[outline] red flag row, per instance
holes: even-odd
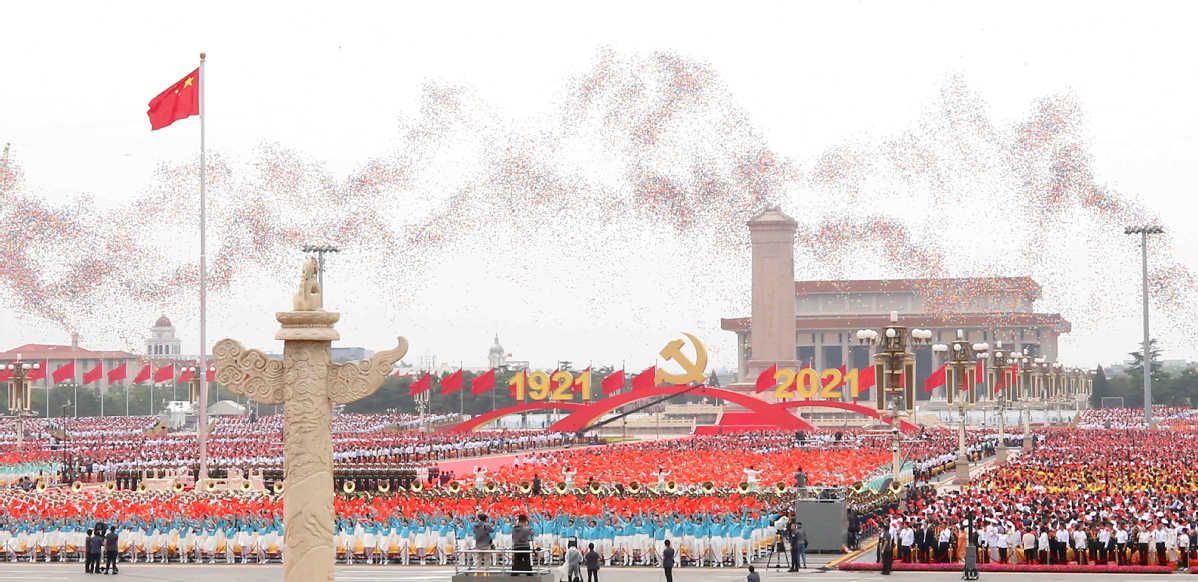
[[[496,384],[495,369],[491,369],[471,379],[471,395],[481,395],[495,388]],[[449,395],[464,389],[464,370],[460,369],[438,380],[441,387],[441,395]],[[617,370],[603,378],[600,383],[603,394],[607,395],[621,390],[626,387],[625,370]],[[656,387],[656,367],[652,366],[634,376],[631,383],[633,390],[639,390]],[[432,390],[433,376],[429,373],[424,373],[420,378],[411,383],[409,390],[409,396],[414,396]],[[583,371],[590,374],[590,367]],[[520,373],[527,374],[527,370]]]
[[[167,382],[173,380],[182,383],[193,381],[196,375],[188,368],[181,368],[177,378],[175,364],[170,364],[154,369],[151,364],[145,364],[135,375],[133,382],[138,384],[147,382],[152,378],[155,383]],[[65,382],[74,378],[76,374],[76,362],[67,362],[50,373],[51,381],[56,384]],[[104,365],[100,363],[83,373],[81,385],[86,385],[94,383],[105,377]],[[122,363],[108,370],[107,379],[109,385],[128,378],[127,365]],[[47,378],[48,361],[42,361],[39,366],[27,368],[26,377],[30,382]],[[9,370],[3,369],[0,373],[0,382],[10,380],[13,373]],[[215,381],[215,370],[209,369],[206,374],[207,382]]]

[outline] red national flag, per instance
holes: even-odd
[[[755,393],[761,393],[769,390],[775,388],[777,381],[775,377],[778,370],[777,364],[775,363],[761,373],[756,380],[755,387]]]
[[[0,365],[0,382],[7,381],[12,377],[12,371],[7,369],[6,365]]]
[[[166,366],[154,371],[153,381],[157,383],[161,382],[165,382],[174,378],[175,377],[174,368],[174,364],[169,364]]]
[[[214,368],[209,368],[206,372],[205,376],[207,382],[215,382],[215,376],[216,372]]]
[[[175,121],[199,114],[199,70],[198,68],[149,101],[148,115],[152,130],[160,129],[168,126]]]
[[[73,378],[75,374],[75,363],[72,361],[60,367],[53,372],[52,379],[55,384],[64,382]]]
[[[617,370],[605,377],[601,382],[601,386],[603,394],[607,395],[625,388],[625,374],[624,370]]]
[[[444,395],[455,393],[463,388],[463,372],[460,368],[459,370],[442,379],[441,384],[442,389],[441,393]]]
[[[932,392],[935,388],[946,385],[946,364],[943,364],[930,374],[924,383],[924,390],[927,392]]]
[[[872,364],[860,369],[858,376],[858,389],[859,393],[863,393],[876,386],[876,368]]]
[[[495,386],[495,370],[490,368],[487,372],[472,379],[471,384],[471,389],[472,395],[480,395],[494,388]]]
[[[975,366],[975,370],[974,381],[975,386],[980,386],[984,384],[985,372],[985,364],[984,360],[978,360]]]
[[[36,368],[30,369],[26,374],[26,378],[31,381],[39,380],[46,378],[48,365],[48,360],[43,360],[42,362],[38,363]]]
[[[151,379],[151,365],[146,363],[141,369],[134,378],[133,382],[138,384],[143,383]]]
[[[85,385],[98,381],[99,379],[103,377],[103,367],[102,363],[98,363],[92,370],[84,374],[82,382]]]
[[[415,396],[427,391],[431,388],[431,374],[425,373],[420,379],[411,383],[409,387],[409,396]]]
[[[126,364],[122,362],[120,365],[108,372],[108,383],[111,384],[117,381],[126,379],[127,375],[127,371]]]
[[[195,374],[188,368],[184,368],[180,374],[178,380],[179,383],[183,383],[192,381],[195,377]]]
[[[650,389],[656,387],[656,366],[651,366],[634,377],[631,382],[633,390],[637,390]]]

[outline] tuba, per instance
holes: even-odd
[[[708,480],[703,482],[701,486],[701,491],[705,494],[710,495],[716,491],[716,487],[712,481]]]
[[[861,493],[865,491],[865,487],[862,481],[856,481],[851,487],[850,491],[854,494],[860,495]]]
[[[488,480],[484,485],[483,489],[485,493],[491,494],[496,492],[498,490],[498,486],[494,480]]]
[[[278,480],[280,481],[275,481],[272,487],[274,493],[279,494],[283,493],[285,486],[283,480]]]
[[[352,494],[356,489],[356,485],[355,481],[351,479],[348,479],[343,482],[342,491],[347,494]]]
[[[774,486],[775,493],[778,495],[782,495],[786,493],[789,488],[786,483],[782,481],[777,481]]]
[[[518,490],[523,494],[527,494],[531,493],[532,489],[532,484],[527,480],[522,480],[518,485]]]
[[[184,486],[182,482],[176,481],[173,486],[173,488],[174,492],[178,493],[182,493],[184,490]]]
[[[249,480],[243,480],[241,483],[241,491],[245,492],[249,492],[253,486]]]
[[[76,492],[81,491],[83,486],[81,482],[79,481],[74,481],[71,486],[72,491]]]
[[[896,481],[892,481],[889,486],[889,492],[896,497],[901,493],[902,487],[900,483]]]
[[[116,488],[116,483],[113,481],[107,481],[105,484],[105,489],[110,492],[114,491]]]
[[[637,494],[641,492],[642,488],[641,484],[636,480],[630,482],[627,488],[627,491],[632,494]]]
[[[460,493],[462,487],[459,481],[454,481],[449,484],[448,489],[450,493],[455,494]]]
[[[594,481],[589,484],[588,490],[592,494],[597,495],[603,492],[603,488],[598,482]]]
[[[210,492],[215,492],[217,488],[217,484],[215,480],[211,479],[206,479],[204,486],[205,491]]]
[[[410,491],[420,493],[423,489],[423,482],[418,479],[412,481],[409,487]]]
[[[390,492],[391,485],[389,480],[384,480],[379,482],[377,486],[377,491],[384,494]],[[278,485],[278,483],[275,484]]]
[[[568,489],[566,483],[558,481],[555,486],[556,491],[560,494],[565,494]]]
[[[146,491],[147,487],[144,481],[140,481],[137,486],[137,491],[142,492]],[[39,483],[39,487],[43,487],[41,483]]]
[[[665,485],[665,491],[672,494],[678,492],[678,486],[675,480],[668,480]]]
[[[746,482],[740,482],[737,487],[737,490],[739,493],[746,494],[750,492],[750,485]]]

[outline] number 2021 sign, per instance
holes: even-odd
[[[780,400],[785,399],[825,399],[838,400],[844,397],[841,388],[847,386],[851,398],[857,399],[862,389],[859,369],[851,369],[846,372],[836,368],[826,369],[821,371],[810,368],[795,369],[781,368],[774,374],[777,385],[775,389],[775,397]],[[873,384],[868,382],[864,389],[869,389]]]
[[[587,371],[580,372],[576,375],[570,371],[559,370],[551,373],[544,371],[535,371],[524,374],[516,374],[508,383],[516,401],[523,401],[530,399],[536,401],[567,401],[574,400],[579,395],[584,402],[592,399],[592,390],[591,373]]]

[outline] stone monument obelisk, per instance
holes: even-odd
[[[263,352],[245,348],[236,341],[227,338],[215,344],[216,380],[227,388],[264,404],[284,404],[284,539],[285,545],[284,582],[324,582],[333,580],[335,562],[331,420],[333,405],[352,402],[373,393],[390,373],[393,365],[407,353],[407,341],[400,337],[396,348],[378,353],[367,361],[338,364],[332,363],[331,342],[340,338],[332,326],[339,318],[339,313],[323,311],[315,258],[305,262],[300,288],[293,301],[293,311],[277,312],[276,317],[282,327],[274,337],[284,341],[283,360],[270,359]]]

